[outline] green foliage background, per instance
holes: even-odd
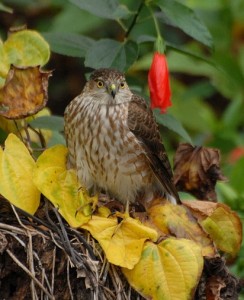
[[[49,106],[54,114],[62,116],[65,106],[81,91],[87,75],[93,68],[104,67],[114,67],[126,72],[129,84],[133,90],[148,99],[147,74],[155,48],[155,41],[159,38],[155,26],[153,15],[157,19],[166,50],[171,76],[172,99],[173,105],[166,116],[155,112],[162,131],[162,136],[167,149],[172,157],[179,142],[187,142],[191,139],[193,144],[219,148],[222,155],[222,166],[224,173],[230,180],[226,183],[217,183],[218,200],[226,203],[239,214],[243,221],[244,215],[244,156],[234,162],[229,161],[231,152],[238,147],[244,148],[244,1],[201,0],[150,0],[144,1],[120,0],[48,0],[44,1],[18,0],[8,0],[0,2],[0,39],[5,40],[8,29],[13,26],[27,25],[29,29],[34,29],[40,32],[49,43],[53,54],[47,68],[55,70],[49,86]],[[32,125],[38,128],[49,128],[60,131],[62,127],[62,119],[43,118]],[[244,278],[244,247],[232,268],[237,275]],[[58,142],[63,140],[57,137]]]

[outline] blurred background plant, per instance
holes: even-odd
[[[104,0],[97,1],[93,0],[41,0],[37,1],[25,0],[8,0],[0,2],[0,34],[2,41],[6,40],[9,28],[24,25],[41,33],[51,46],[52,55],[46,69],[55,69],[49,84],[49,99],[48,106],[53,114],[61,117],[45,117],[34,120],[33,127],[56,131],[50,144],[64,143],[64,139],[57,133],[62,130],[62,115],[67,104],[82,90],[87,76],[93,68],[104,67],[114,67],[126,72],[129,84],[133,90],[148,99],[147,75],[155,49],[154,44],[157,37],[153,15],[157,18],[160,30],[165,44],[169,70],[171,74],[172,105],[166,114],[155,112],[167,150],[172,158],[179,143],[192,140],[192,144],[218,148],[221,152],[223,172],[230,181],[217,184],[218,199],[237,211],[243,221],[244,215],[244,18],[244,0],[231,1],[219,0],[183,0],[178,2],[174,0],[141,1],[125,0],[116,1]],[[232,269],[238,276],[244,278],[244,248],[242,247],[239,257],[233,264]],[[6,137],[5,128],[2,128],[2,140]]]

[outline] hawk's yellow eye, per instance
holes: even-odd
[[[120,88],[123,88],[121,89],[125,88],[125,83],[123,82],[120,83]]]
[[[105,85],[104,84],[102,81],[98,81],[97,83],[97,87],[100,88],[101,88]]]

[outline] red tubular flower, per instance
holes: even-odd
[[[154,55],[153,59],[148,75],[148,81],[150,93],[151,104],[151,108],[160,108],[161,112],[165,113],[167,108],[172,105],[171,100],[170,102],[171,93],[169,81],[169,74],[168,70],[167,61],[165,55],[158,52],[157,51]]]

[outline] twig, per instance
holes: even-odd
[[[45,270],[43,267],[42,270],[41,281],[42,285],[44,285],[45,275]],[[40,296],[41,300],[43,299],[43,292],[41,289],[41,298]]]
[[[44,137],[40,129],[38,130],[37,130],[29,124],[27,124],[27,128],[31,129],[32,131],[38,135],[41,145],[43,149],[46,149],[46,142]]]
[[[24,231],[24,230],[14,226],[2,223],[0,223],[0,228],[5,230],[9,230],[10,232],[13,231],[20,234],[26,235],[26,231]]]
[[[69,233],[73,233],[78,239],[82,244],[84,244],[85,247],[88,252],[88,253],[92,260],[96,260],[97,258],[94,253],[91,246],[90,245],[83,237],[80,232],[72,228],[67,228],[67,230]]]
[[[99,278],[101,278],[102,276],[101,283],[102,284],[104,284],[107,278],[107,275],[109,270],[110,264],[105,257],[103,264],[102,269],[100,273]]]
[[[144,5],[144,0],[142,0],[133,19],[131,24],[128,29],[125,35],[125,37],[126,39],[129,35],[134,26],[139,15]]]
[[[3,230],[4,233],[10,235],[20,243],[22,247],[23,246],[25,249],[26,247],[26,246],[25,242],[18,237],[18,235],[9,231]],[[24,233],[23,235],[25,235]]]
[[[50,299],[55,300],[54,296],[50,294],[42,284],[34,277],[33,278],[33,274],[22,264],[12,252],[8,249],[6,249],[6,251],[8,254],[19,267],[29,276],[33,279],[33,280],[38,286]]]
[[[52,274],[51,289],[52,293],[54,293],[54,285],[55,269],[56,253],[56,247],[54,247],[53,251],[53,255],[52,270]]]
[[[29,231],[27,231],[27,232],[29,239],[27,255],[28,262],[29,264],[30,272],[32,273],[33,277],[35,277],[35,273],[33,259],[33,252],[32,241],[32,237]],[[32,299],[37,299],[37,297],[35,289],[34,281],[32,279],[31,281],[31,289]]]
[[[71,260],[67,259],[67,282],[70,294],[71,300],[75,299],[73,297],[73,295],[70,281],[70,276],[69,271],[70,267],[69,263],[70,265],[70,261]]]
[[[66,250],[71,256],[73,260],[74,263],[80,268],[79,263],[76,259],[73,249],[71,246],[68,236],[61,218],[56,208],[53,208],[53,210],[58,220],[61,230],[59,237],[60,237],[63,242],[63,244]]]
[[[23,228],[27,230],[27,232],[30,231],[36,231],[30,228],[25,226],[20,219],[18,214],[14,205],[10,203],[10,204],[15,215],[19,223]]]

